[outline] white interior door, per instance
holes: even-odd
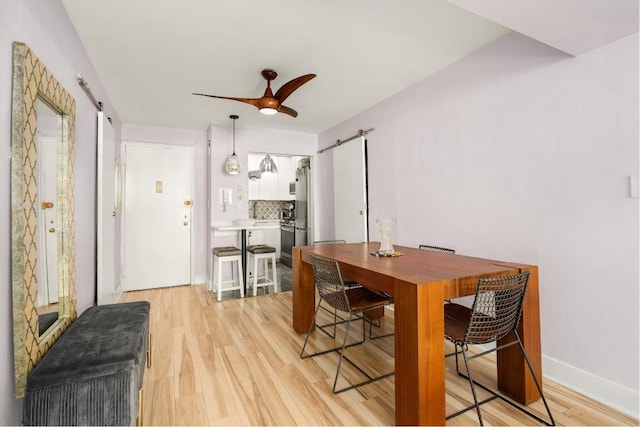
[[[193,147],[187,147],[145,143],[123,142],[124,201],[123,206],[123,263],[122,272],[123,290],[127,291],[190,284],[191,280],[191,253],[193,158]]]
[[[368,234],[367,194],[365,144],[364,136],[340,145],[333,149],[334,183],[334,207],[335,229],[335,239],[344,239],[349,243],[368,242]]]
[[[115,273],[116,269],[116,216],[115,197],[117,181],[115,175],[115,165],[117,161],[115,151],[115,130],[103,112],[98,112],[97,171],[97,305],[110,304],[117,302],[121,294],[120,281],[116,279]]]
[[[58,276],[58,232],[57,209],[57,155],[58,141],[57,137],[39,136],[38,141],[38,200],[42,208],[39,213],[37,230],[39,243],[38,264],[39,271],[38,282],[38,305],[44,306],[58,302],[58,291],[59,287]]]

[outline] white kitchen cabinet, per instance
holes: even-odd
[[[280,228],[268,228],[270,229],[252,230],[248,231],[247,246],[251,245],[264,244],[272,246],[276,249],[276,258],[280,258],[281,249],[280,232]],[[278,221],[274,221],[274,223],[279,223]]]
[[[253,180],[249,180],[248,187],[248,200],[294,200],[295,196],[289,194],[289,183],[295,180],[295,170],[300,156],[284,156],[270,155],[278,169],[278,173],[262,173],[261,179]],[[248,171],[259,170],[260,163],[264,158],[266,154],[249,154],[248,159]]]
[[[263,230],[263,235],[264,244],[272,246],[276,249],[276,259],[280,258],[281,248],[280,235],[280,231],[279,227],[274,229],[267,229]]]
[[[292,161],[292,157],[288,156],[279,156],[278,191],[278,200],[295,200],[295,195],[289,194],[289,183],[295,180],[295,167]]]
[[[278,189],[278,173],[262,173],[261,179],[253,180],[249,180],[248,189],[249,196],[248,197],[249,200],[279,200]],[[260,166],[260,162],[264,159],[265,154],[249,154],[248,159],[248,170],[259,170]],[[279,160],[278,156],[271,156],[277,168]]]
[[[255,245],[260,244],[265,244],[264,237],[264,231],[266,230],[248,230],[247,233],[247,246]]]
[[[262,173],[261,179],[249,180],[248,187],[248,200],[279,200],[278,181],[279,173]],[[264,159],[265,154],[249,154],[248,159],[248,171],[260,170],[260,162]],[[271,157],[279,170],[279,156],[271,156]]]
[[[260,200],[278,200],[278,181],[279,173],[262,173],[262,176],[260,180]],[[271,156],[279,172],[279,156]]]
[[[249,179],[248,184],[248,200],[260,200],[260,179],[253,180]],[[260,162],[264,156],[253,154],[248,154],[248,171],[252,171],[259,170],[259,166]]]
[[[256,229],[248,231],[247,244],[248,245],[266,244],[275,248],[275,256],[278,260],[281,256],[281,248],[280,227],[276,228]],[[247,270],[248,277],[253,277],[254,273],[253,268],[253,263],[249,263]],[[279,224],[279,221],[274,221],[273,224]]]

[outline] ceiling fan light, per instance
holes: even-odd
[[[278,172],[277,167],[275,163],[268,153],[265,157],[260,163],[260,171],[263,173],[276,173]]]
[[[262,108],[259,110],[262,114],[269,115],[273,115],[277,114],[278,111],[276,109],[272,108]]]

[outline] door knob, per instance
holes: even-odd
[[[184,221],[186,222],[183,222],[184,227],[185,226],[188,226],[188,222]]]
[[[51,229],[50,227],[48,231],[51,233],[54,233],[55,232],[55,228],[52,227]]]

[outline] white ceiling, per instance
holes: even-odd
[[[616,27],[635,5],[635,29],[637,33],[637,0],[413,0],[394,2],[387,0],[241,0],[62,0],[122,123],[206,130],[209,123],[228,123],[230,114],[239,114],[238,126],[255,126],[313,133],[319,133],[353,116],[430,75],[505,34],[508,29],[479,15],[483,15],[562,50],[572,53],[573,49],[561,47],[562,35],[577,29],[578,36],[593,32],[593,26],[584,27],[586,17],[593,17],[592,12],[612,11],[603,5],[618,4],[614,12],[600,15],[607,27]],[[297,119],[284,114],[263,117],[254,106],[233,101],[192,96],[192,92],[238,97],[260,98],[267,84],[259,72],[264,68],[272,68],[280,74],[272,84],[274,91],[289,80],[303,74],[314,73],[318,75],[288,98],[285,104],[299,112]],[[522,12],[514,3],[541,5]],[[457,6],[452,2],[475,8],[479,16]],[[570,11],[585,12],[576,18]]]

